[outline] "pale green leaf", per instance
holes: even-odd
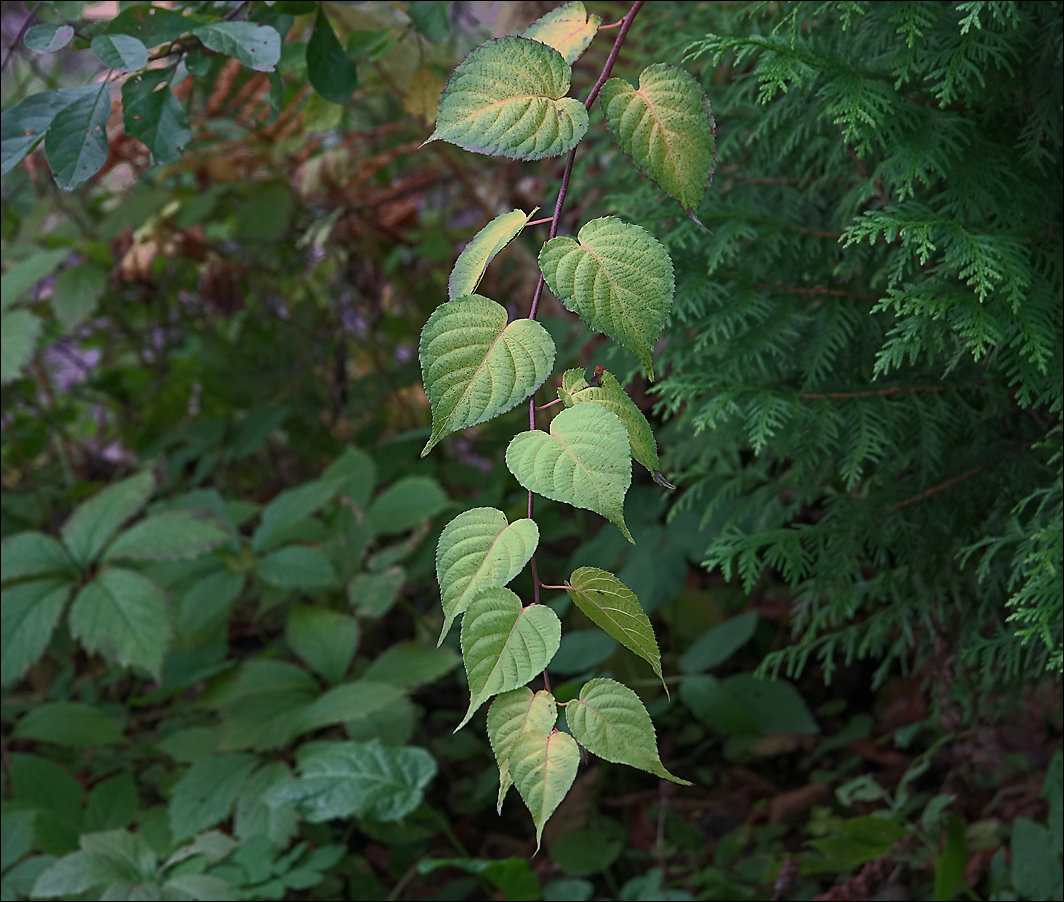
[[[288,616],[285,637],[287,644],[306,664],[331,684],[339,683],[348,671],[359,640],[359,628],[356,620],[349,615],[316,606],[297,605],[292,606]]]
[[[455,70],[440,99],[435,130],[428,140],[443,140],[477,153],[523,160],[534,160],[567,154],[583,138],[588,126],[587,112],[580,102],[566,96],[570,88],[571,69],[560,53],[542,43],[522,37],[508,36],[485,43],[473,50]]]
[[[105,269],[96,262],[64,269],[55,280],[51,302],[52,307],[64,331],[69,333],[95,312],[99,300],[107,286],[107,274]]]
[[[550,424],[550,434],[537,430],[520,433],[511,440],[506,453],[507,466],[521,485],[527,489],[550,499],[599,513],[616,525],[630,542],[634,541],[624,521],[624,496],[631,482],[632,467],[627,432],[617,415],[596,404],[579,404],[558,414]]]
[[[406,695],[400,687],[368,679],[364,679],[340,685],[328,690],[307,707],[295,725],[293,735],[298,735],[330,725],[358,719],[395,704]]]
[[[548,735],[537,731],[528,731],[519,735],[514,742],[510,754],[510,769],[513,781],[532,815],[536,829],[537,851],[541,842],[543,827],[568,792],[576,776],[580,755],[579,749],[573,737],[563,732],[555,732]]]
[[[0,175],[5,174],[17,165],[37,144],[48,130],[58,113],[80,98],[98,94],[99,88],[96,84],[33,93],[0,115]],[[5,283],[14,267],[4,277]]]
[[[0,612],[0,685],[6,686],[18,679],[38,660],[48,646],[52,633],[72,590],[71,584],[61,580],[48,579],[19,584],[3,590]]]
[[[454,619],[465,611],[474,597],[483,589],[504,586],[519,574],[533,554],[539,542],[539,529],[533,520],[524,518],[508,524],[505,514],[493,508],[476,508],[461,513],[449,523],[440,536],[436,554],[436,571],[445,619],[438,642],[442,643]]]
[[[6,311],[0,316],[0,370],[0,384],[6,384],[18,378],[23,367],[32,359],[36,349],[36,345],[43,328],[40,318],[28,310],[18,309]]]
[[[100,34],[91,40],[91,50],[104,65],[122,71],[135,71],[145,66],[148,62],[148,49],[138,38],[126,34]]]
[[[281,588],[313,589],[330,587],[337,583],[338,577],[328,556],[318,548],[301,545],[292,545],[280,549],[267,555],[258,561],[255,567],[255,574],[269,585]]]
[[[649,66],[640,74],[638,90],[622,78],[610,78],[603,87],[600,99],[606,122],[620,146],[642,172],[678,201],[689,212],[696,210],[704,197],[714,166],[715,137],[709,101],[698,82],[687,72],[677,67],[659,63]]]
[[[29,739],[73,747],[103,746],[121,742],[123,738],[122,732],[99,709],[80,702],[51,702],[34,708],[18,722],[12,734],[16,738]]]
[[[281,50],[280,34],[273,28],[245,21],[216,21],[193,29],[193,34],[209,49],[235,58],[248,68],[260,71],[272,71],[280,58]]]
[[[245,780],[259,763],[257,756],[249,753],[230,753],[217,755],[195,762],[170,791],[169,820],[174,839],[179,841],[189,837],[228,818]]]
[[[445,509],[449,502],[447,495],[436,480],[426,476],[409,476],[397,481],[380,494],[371,505],[368,514],[369,523],[377,533],[395,534],[405,532],[420,526],[427,519],[435,516]]]
[[[470,295],[439,306],[429,318],[421,334],[420,356],[424,385],[432,408],[433,431],[422,453],[423,457],[446,435],[489,420],[511,409],[535,391],[552,372],[556,347],[545,328],[533,320],[522,318],[509,323],[505,308],[491,300],[477,295]]]
[[[436,681],[460,665],[460,656],[450,648],[435,648],[417,641],[394,643],[376,658],[364,672],[363,678],[410,690]]]
[[[589,221],[582,227],[576,239],[559,236],[548,241],[539,253],[539,263],[548,285],[568,309],[578,314],[591,328],[603,333],[634,353],[653,382],[654,375],[652,355],[655,344],[671,310],[674,292],[673,263],[664,246],[644,229],[611,216]]]
[[[601,18],[594,14],[588,16],[583,3],[578,0],[574,0],[552,10],[537,20],[523,32],[521,36],[544,43],[561,53],[567,64],[572,65],[585,51],[593,39],[601,23]]]
[[[56,183],[62,190],[71,190],[97,173],[106,161],[109,151],[109,145],[106,130],[112,107],[109,82],[105,80],[92,94],[84,95],[59,111],[52,122],[45,139],[46,156]]]
[[[598,385],[591,385],[585,380],[583,369],[570,369],[563,374],[559,396],[567,407],[587,401],[598,403],[618,416],[628,433],[632,457],[654,474],[660,469],[656,443],[652,430],[645,417],[613,375],[603,370],[600,375]]]
[[[76,561],[83,566],[91,563],[117,529],[144,507],[155,488],[154,475],[146,470],[134,476],[109,486],[96,494],[78,506],[60,529],[62,540]]]
[[[606,679],[596,679],[588,682],[581,690],[579,697],[568,703],[566,710],[566,719],[574,738],[590,752],[610,762],[627,764],[682,785],[691,785],[688,781],[675,777],[662,765],[657,749],[655,731],[650,717],[638,696],[630,689],[617,681]]]
[[[490,261],[522,231],[532,214],[526,214],[516,209],[496,217],[477,233],[462,251],[451,272],[448,284],[448,298],[452,300],[473,294],[478,286]]]
[[[561,634],[561,624],[556,614],[547,606],[534,604],[524,608],[515,593],[505,588],[492,588],[484,591],[472,601],[464,616],[461,632],[461,643],[471,697],[468,710],[456,730],[461,728],[489,697],[522,686],[544,669],[559,646]]]
[[[31,531],[10,535],[0,543],[0,577],[5,583],[31,576],[77,574],[74,564],[66,550],[56,539],[43,533]]]
[[[489,708],[487,718],[487,732],[500,774],[500,784],[497,803],[497,812],[501,813],[505,794],[513,783],[509,765],[510,753],[514,743],[521,734],[530,730],[548,734],[554,729],[557,718],[557,706],[554,698],[549,692],[542,690],[534,694],[528,687],[521,687],[496,696]]]
[[[52,53],[66,46],[74,37],[74,28],[65,24],[37,24],[28,29],[24,38],[25,45],[38,54]]]
[[[581,567],[571,575],[567,592],[583,613],[610,636],[649,663],[657,676],[663,681],[659,648],[652,625],[634,593],[613,574],[595,567]]]
[[[79,592],[72,605],[69,615],[70,630],[90,652],[98,652],[106,658],[123,666],[139,666],[158,677],[170,641],[171,623],[165,595],[156,583],[137,572],[113,567],[101,572]]]
[[[119,535],[103,554],[102,560],[128,559],[141,560],[170,560],[194,558],[217,546],[234,538],[227,525],[205,510],[177,509],[152,515],[134,525]]]

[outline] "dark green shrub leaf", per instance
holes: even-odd
[[[285,634],[285,638],[290,648],[311,668],[332,684],[340,682],[348,671],[358,643],[359,631],[357,622],[350,616],[324,608],[301,605],[294,605],[289,613]]]
[[[45,136],[46,156],[57,185],[64,190],[71,190],[97,173],[106,161],[109,150],[106,128],[111,112],[110,84],[105,81],[91,93],[80,96],[56,114]]]
[[[306,589],[323,588],[336,585],[338,577],[329,558],[319,549],[301,545],[292,545],[271,553],[259,560],[255,568],[256,575],[265,582],[270,585],[282,588],[297,588]]]
[[[568,675],[585,673],[608,660],[616,651],[619,646],[619,642],[598,628],[568,630],[563,634],[558,651],[548,666],[548,670],[553,673]]]
[[[339,43],[328,20],[319,4],[313,33],[306,47],[306,60],[308,77],[316,92],[331,103],[346,104],[358,84],[357,68]]]
[[[0,115],[0,174],[6,174],[30,152],[45,134],[59,113],[77,100],[89,96],[97,96],[101,90],[96,84],[40,92],[29,96]],[[13,267],[5,277],[5,282],[17,267]],[[7,300],[6,285],[4,294],[6,310]],[[67,255],[63,252],[56,264]],[[50,254],[59,254],[53,250]]]
[[[460,657],[450,648],[434,648],[415,641],[395,643],[379,655],[369,666],[362,676],[367,680],[372,680],[409,690],[434,682],[456,668],[461,662]]]
[[[81,830],[88,833],[125,828],[134,821],[140,808],[140,800],[135,781],[131,772],[126,771],[108,778],[95,785],[89,793]]]
[[[124,126],[128,134],[139,139],[149,148],[156,162],[169,163],[178,160],[192,136],[185,111],[168,85],[152,90],[144,90],[135,78],[123,84]]]
[[[178,509],[152,515],[134,525],[119,535],[103,554],[102,560],[130,559],[135,560],[173,560],[196,557],[225,542],[232,540],[234,536],[227,525],[204,510]]]
[[[700,636],[683,655],[679,662],[679,670],[686,674],[703,672],[717,666],[727,660],[753,637],[759,618],[756,612],[752,611],[731,618]]]
[[[51,301],[52,307],[64,331],[69,333],[94,313],[107,284],[107,274],[103,267],[95,263],[65,268],[55,280]]]
[[[21,309],[4,312],[0,317],[0,384],[6,384],[16,379],[25,365],[32,359],[36,349],[36,345],[43,328],[40,318],[28,310]]]
[[[247,753],[230,753],[217,755],[197,761],[173,787],[169,805],[169,820],[174,839],[179,841],[189,837],[228,818],[245,780],[258,764],[258,757]]]
[[[26,46],[38,54],[51,53],[63,48],[74,38],[74,28],[64,24],[38,24],[29,28],[25,35],[24,42]]]
[[[0,544],[0,573],[5,583],[31,576],[36,576],[76,574],[74,564],[65,548],[55,539],[43,533],[31,531],[8,536]]]
[[[549,854],[550,859],[565,875],[576,878],[589,877],[607,870],[617,859],[624,848],[625,844],[623,835],[617,835],[611,830],[598,828],[575,831],[566,835],[552,844]]]
[[[0,310],[5,311],[30,288],[42,279],[53,273],[59,264],[69,257],[71,252],[68,247],[39,251],[16,263],[4,272],[0,285]],[[18,110],[24,104],[20,104],[2,115],[6,117]],[[35,94],[29,100],[44,96]],[[47,118],[50,125],[51,118]]]
[[[155,481],[151,471],[145,471],[107,487],[79,505],[60,529],[62,539],[77,563],[83,566],[93,561],[113,534],[128,520],[134,516],[144,507],[155,488]]]
[[[273,70],[280,57],[281,41],[277,31],[272,28],[245,21],[219,21],[196,27],[192,33],[209,49],[235,58],[248,68],[267,72]]]
[[[363,679],[337,686],[325,692],[304,710],[294,727],[294,735],[305,733],[330,725],[358,719],[379,710],[385,709],[398,702],[406,694],[399,687],[367,679]]]
[[[68,582],[50,579],[23,583],[3,590],[0,621],[0,685],[8,685],[21,677],[40,657],[47,647],[55,626],[72,591],[72,585]]]
[[[432,42],[437,42],[446,38],[450,31],[447,15],[448,4],[447,0],[412,0],[408,9],[408,15],[419,32]]]
[[[384,616],[396,601],[399,592],[405,581],[405,572],[402,567],[394,566],[376,573],[365,573],[357,575],[348,585],[347,593],[349,602],[360,616],[375,619]]]
[[[161,7],[137,4],[126,8],[108,22],[105,30],[108,35],[132,35],[149,48],[153,48],[181,37],[199,24],[199,20]]]
[[[53,702],[34,708],[18,722],[12,735],[17,738],[29,739],[74,747],[102,746],[122,742],[123,735],[116,725],[97,708],[78,702]]]
[[[435,480],[429,477],[412,476],[400,479],[379,495],[371,505],[368,514],[371,526],[378,533],[392,534],[405,532],[419,526],[427,519],[438,515],[449,503],[446,493]]]
[[[18,810],[3,815],[0,819],[0,871],[5,872],[20,859],[31,851],[33,844],[33,825],[35,812],[31,810]]]
[[[91,46],[94,53],[104,65],[123,71],[135,71],[147,65],[149,53],[143,42],[131,35],[115,33],[98,35],[92,39]]]
[[[1011,840],[1012,861],[1011,874],[1013,885],[1023,899],[1054,899],[1061,896],[1062,883],[1061,850],[1053,841],[1050,830],[1026,817],[1018,817],[1013,824]],[[936,893],[939,887],[938,870],[936,866]],[[958,842],[963,842],[963,834]]]

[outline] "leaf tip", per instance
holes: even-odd
[[[655,470],[653,475],[655,483],[664,488],[670,490],[674,490],[678,487],[669,482],[665,477],[661,470]]]

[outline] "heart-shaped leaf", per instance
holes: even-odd
[[[522,37],[542,42],[552,47],[562,54],[569,66],[583,54],[593,39],[601,23],[601,18],[597,15],[588,16],[583,3],[578,0],[574,0],[552,10],[537,20],[522,33]]]
[[[653,64],[641,73],[638,90],[622,78],[610,78],[603,87],[600,100],[606,121],[620,146],[642,172],[678,201],[688,211],[695,211],[703,199],[713,171],[715,142],[712,115],[708,99],[698,82],[683,69],[665,64]]]
[[[514,407],[541,386],[554,368],[555,346],[547,331],[538,323],[529,319],[520,319],[508,324],[506,309],[491,300],[475,294],[441,305],[429,318],[421,334],[420,352],[423,380],[433,413],[433,431],[421,454],[425,456],[445,435],[489,420]]]
[[[440,536],[436,556],[436,569],[445,617],[438,644],[442,642],[455,618],[464,612],[474,597],[485,588],[506,586],[524,567],[539,543],[538,525],[527,517],[509,524],[504,513],[493,508],[476,508],[461,513],[449,523]]]
[[[510,754],[510,768],[513,781],[531,813],[536,827],[537,851],[541,842],[543,827],[568,792],[576,776],[580,755],[578,746],[572,737],[563,732],[555,732],[548,735],[537,731],[529,731],[517,736]]]
[[[660,659],[660,652],[652,625],[634,593],[613,574],[595,567],[581,567],[571,575],[566,591],[583,613],[610,636],[649,663],[658,677],[663,680]]]
[[[656,735],[650,717],[638,696],[630,689],[617,681],[606,679],[596,679],[588,682],[582,689],[578,698],[569,702],[566,708],[566,719],[574,738],[590,752],[610,762],[627,764],[682,785],[691,785],[688,781],[675,777],[661,764],[656,744]]]
[[[461,644],[471,698],[468,710],[456,730],[465,725],[477,709],[491,696],[520,687],[545,668],[560,644],[561,624],[556,614],[547,606],[535,604],[524,608],[515,593],[505,588],[490,588],[479,595],[468,607],[462,623]]]
[[[474,49],[455,70],[440,99],[435,130],[428,140],[443,140],[477,153],[523,160],[534,160],[567,154],[581,139],[589,126],[585,106],[568,96],[572,70],[558,51],[538,41],[522,37],[509,36],[487,42]]]
[[[554,697],[548,692],[542,690],[534,694],[525,686],[497,696],[490,706],[487,717],[487,733],[499,768],[500,782],[497,805],[497,813],[501,813],[504,797],[513,782],[509,764],[511,750],[516,739],[525,732],[533,730],[547,735],[554,729],[557,718],[557,707]]]
[[[589,221],[582,227],[575,241],[572,237],[557,237],[546,242],[539,255],[539,263],[547,283],[566,308],[576,313],[592,328],[605,334],[634,353],[653,382],[653,347],[670,313],[674,292],[673,264],[665,247],[644,229],[611,216]]]
[[[630,449],[626,430],[617,415],[597,404],[580,404],[562,411],[551,423],[549,434],[539,430],[520,433],[511,440],[506,453],[507,466],[521,485],[527,489],[550,499],[593,511],[609,519],[634,544],[623,515],[624,497],[631,481]]]
[[[448,295],[450,300],[472,294],[478,286],[488,265],[494,257],[521,232],[532,215],[517,209],[496,217],[477,233],[462,251],[450,275],[448,286]]]

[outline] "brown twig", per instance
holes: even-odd
[[[1010,456],[1021,451],[1028,449],[1037,443],[1036,439],[1017,446],[967,471],[889,507],[887,511],[894,511],[932,496],[998,463]]]
[[[876,301],[880,299],[871,295],[837,289],[809,288],[802,288],[793,286],[773,285],[767,283],[753,282],[751,287],[804,296],[818,296],[849,297],[863,300]]]

